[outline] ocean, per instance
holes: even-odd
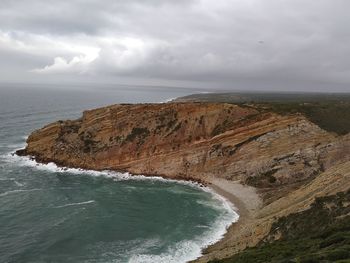
[[[196,258],[201,255],[201,250],[221,238],[230,224],[238,219],[238,215],[227,201],[207,188],[203,188],[194,183],[173,181],[155,177],[136,176],[109,171],[101,172],[59,168],[52,163],[45,165],[39,164],[25,157],[18,157],[11,154],[17,149],[24,147],[27,136],[33,131],[53,121],[79,118],[84,110],[117,103],[130,103],[163,102],[169,99],[193,93],[198,91],[183,89],[155,87],[134,87],[126,86],[93,88],[76,86],[72,87],[23,85],[1,85],[0,90],[0,262],[185,262]]]

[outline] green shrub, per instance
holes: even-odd
[[[134,141],[137,137],[144,139],[145,138],[150,134],[149,130],[146,128],[141,128],[135,127],[137,128],[133,128],[130,134],[128,134],[125,140],[126,141],[130,141],[130,142]]]

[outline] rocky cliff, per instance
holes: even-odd
[[[215,177],[233,180],[256,187],[263,198],[263,207],[259,213],[251,216],[253,220],[250,225],[243,225],[240,234],[233,239],[227,238],[219,245],[207,250],[208,255],[204,261],[217,257],[229,256],[249,246],[257,244],[268,232],[276,219],[307,207],[320,191],[329,184],[344,182],[339,187],[339,191],[347,189],[345,172],[350,168],[346,165],[350,159],[350,135],[340,136],[323,130],[300,114],[281,115],[249,106],[239,106],[225,103],[178,102],[161,104],[135,104],[115,105],[83,112],[81,119],[55,122],[34,132],[29,136],[26,149],[17,152],[21,155],[30,155],[40,162],[54,162],[63,166],[76,167],[99,170],[105,169],[127,171],[135,174],[160,175],[169,178],[189,179],[206,182]],[[341,173],[331,173],[341,166]],[[335,188],[331,191],[322,193],[324,195],[336,192]],[[322,184],[322,178],[327,178],[327,183]],[[220,255],[215,250],[226,251]],[[337,176],[343,178],[338,182]]]

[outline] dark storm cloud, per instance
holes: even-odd
[[[149,0],[114,1],[110,0],[65,0],[59,1],[45,0],[1,0],[0,5],[0,55],[6,53],[6,59],[11,61],[11,69],[6,69],[6,72],[14,72],[18,61],[17,74],[27,74],[38,77],[63,76],[67,77],[103,79],[107,76],[111,78],[123,77],[146,79],[201,81],[241,87],[258,86],[266,87],[277,84],[283,90],[283,83],[288,83],[285,88],[295,85],[309,87],[313,86],[317,87],[317,83],[340,83],[346,86],[350,83],[350,34],[347,11],[350,6],[350,2],[346,0],[268,0],[215,0]],[[5,72],[5,64],[0,62],[0,71]]]

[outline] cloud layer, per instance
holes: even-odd
[[[239,0],[131,0],[127,1],[115,0],[20,0],[16,1],[2,0],[0,4],[0,54],[2,58],[0,62],[0,81],[16,79],[20,76],[29,78],[48,79],[58,77],[82,79],[91,78],[96,80],[125,78],[132,79],[157,79],[170,82],[177,80],[212,83],[228,87],[244,88],[254,86],[268,87],[273,84],[284,90],[300,84],[305,90],[309,86],[317,87],[317,83],[331,83],[342,85],[345,90],[350,82],[350,32],[347,13],[350,7],[350,2],[346,0],[247,0],[243,1]]]

